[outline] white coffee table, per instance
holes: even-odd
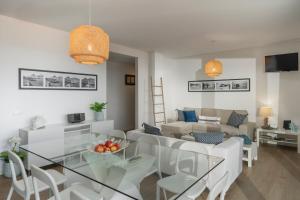
[[[255,142],[251,142],[253,143],[249,145],[245,145],[244,143],[243,149],[243,153],[244,153],[243,157],[243,161],[249,162],[248,163],[248,167],[252,168],[252,164],[253,160],[258,160],[257,143]]]
[[[291,132],[290,130],[276,129],[271,130],[259,128],[256,131],[256,137],[257,145],[259,146],[260,143],[262,143],[277,144],[291,146],[296,146],[297,148],[297,152],[300,153],[300,133],[298,132]],[[290,140],[277,140],[278,137],[293,137],[296,139]]]

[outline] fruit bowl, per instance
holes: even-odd
[[[94,145],[91,149],[92,152],[94,152],[102,154],[107,154],[116,153],[128,147],[128,143],[124,140],[117,140],[113,138],[107,140],[103,143],[101,143]]]

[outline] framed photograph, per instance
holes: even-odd
[[[188,83],[188,92],[246,92],[250,91],[250,78],[244,78],[240,79],[226,79],[212,80],[208,80],[190,81]]]
[[[135,75],[131,75],[127,74],[125,76],[125,85],[135,85]]]
[[[33,90],[33,89],[40,90],[78,90],[97,91],[97,83],[98,79],[97,75],[93,74],[85,74],[68,72],[52,71],[45,70],[31,69],[19,68],[19,89],[26,89]]]

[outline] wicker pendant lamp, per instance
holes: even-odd
[[[223,73],[223,67],[221,62],[217,60],[210,60],[210,61],[206,63],[205,68],[205,73],[210,77],[214,77],[218,76]]]
[[[81,64],[100,64],[104,62],[108,59],[109,55],[109,36],[101,28],[91,25],[91,0],[89,2],[89,25],[82,25],[78,27],[71,31],[70,36],[70,46],[69,53],[72,58],[77,62]]]

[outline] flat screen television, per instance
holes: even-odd
[[[270,72],[289,71],[298,71],[298,53],[290,53],[288,54],[283,54],[275,55],[265,56],[265,72]]]

